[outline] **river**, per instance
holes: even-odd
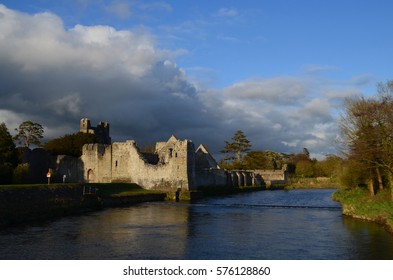
[[[0,231],[0,259],[158,259],[279,259],[283,260],[298,259],[336,259],[340,260],[353,259],[393,259],[393,236],[377,225],[341,216],[341,205],[331,200],[332,189],[312,189],[314,190],[263,191],[217,197],[205,198],[195,203],[163,202],[145,203],[128,207],[107,209],[79,216],[70,216],[43,223],[8,228]]]

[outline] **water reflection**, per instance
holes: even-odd
[[[0,256],[4,259],[393,259],[393,238],[379,226],[348,218],[342,217],[339,205],[329,199],[333,190],[315,190],[311,191],[267,191],[202,200],[195,204],[185,203],[148,203],[126,208],[115,208],[80,216],[63,218],[53,222],[19,228],[11,228],[0,232]],[[295,208],[281,207],[287,205]]]

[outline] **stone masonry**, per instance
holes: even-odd
[[[155,152],[151,154],[141,152],[135,141],[117,142],[112,143],[109,134],[109,123],[101,122],[96,128],[90,126],[90,120],[83,118],[80,123],[80,131],[86,133],[93,133],[100,137],[100,143],[94,144],[87,144],[83,146],[82,154],[80,158],[72,160],[65,158],[58,159],[57,173],[66,175],[68,181],[74,181],[94,183],[103,183],[120,182],[135,183],[146,189],[156,189],[173,192],[179,190],[190,191],[212,186],[218,186],[235,187],[269,185],[271,181],[278,181],[282,182],[286,180],[286,170],[233,170],[229,171],[221,169],[214,158],[202,144],[196,150],[192,140],[180,140],[173,135],[165,142],[156,142]]]
[[[100,144],[88,144],[83,147],[82,155],[81,159],[84,167],[84,180],[87,182],[125,182],[136,183],[147,189],[174,190],[178,188],[182,188],[186,190],[191,190],[196,188],[195,173],[195,154],[193,142],[189,140],[178,140],[174,135],[166,142],[158,142],[156,145],[156,151],[157,161],[152,160],[152,156],[148,157],[141,152],[134,141],[130,140],[123,142],[116,142],[110,145]]]

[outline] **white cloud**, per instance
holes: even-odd
[[[292,104],[300,102],[306,96],[308,88],[306,81],[298,78],[290,77],[276,77],[278,78],[266,79],[253,79],[237,83],[225,89],[225,95],[229,97],[238,98],[243,100],[245,99],[254,100],[254,102],[260,101],[264,102],[284,104]]]
[[[54,102],[51,107],[52,107],[55,112],[60,115],[64,115],[69,114],[76,116],[80,116],[81,112],[81,99],[79,94],[77,93],[72,93],[64,96]]]
[[[355,90],[347,83],[346,88],[338,87],[316,77],[289,76],[270,78],[259,77],[242,81],[223,89],[199,88],[174,61],[179,54],[184,54],[185,50],[163,50],[158,48],[152,34],[142,28],[130,30],[118,30],[109,26],[88,26],[78,25],[66,30],[61,19],[50,13],[31,15],[15,12],[0,4],[0,121],[5,121],[8,127],[16,127],[19,122],[29,119],[41,123],[47,128],[46,135],[52,137],[78,130],[79,118],[88,117],[94,123],[108,120],[111,124],[111,132],[114,140],[124,140],[128,138],[151,143],[158,140],[164,140],[172,134],[209,145],[214,152],[221,150],[224,140],[229,140],[237,129],[243,130],[252,142],[254,149],[268,149],[283,152],[299,152],[305,147],[326,153],[334,152],[331,142],[336,136],[336,127],[332,112],[336,103]],[[212,73],[212,69],[190,68],[195,73]],[[220,12],[234,15],[235,11],[228,9]]]
[[[217,13],[218,16],[227,17],[233,17],[238,15],[239,13],[237,9],[233,8],[220,8]]]

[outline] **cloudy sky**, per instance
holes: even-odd
[[[275,0],[208,1],[68,0],[0,1],[0,122],[5,122],[11,133],[23,120],[31,120],[44,126],[46,139],[77,132],[80,118],[89,117],[94,125],[101,121],[110,121],[112,140],[119,141],[133,139],[142,144],[165,140],[174,134],[180,138],[206,144],[214,155],[223,148],[224,140],[230,140],[236,130],[243,130],[255,149],[267,149],[282,152],[301,152],[304,146],[316,157],[336,152],[334,142],[337,136],[337,120],[344,98],[360,94],[374,94],[376,82],[392,79],[391,68],[393,57],[393,2],[388,0],[291,1]]]

